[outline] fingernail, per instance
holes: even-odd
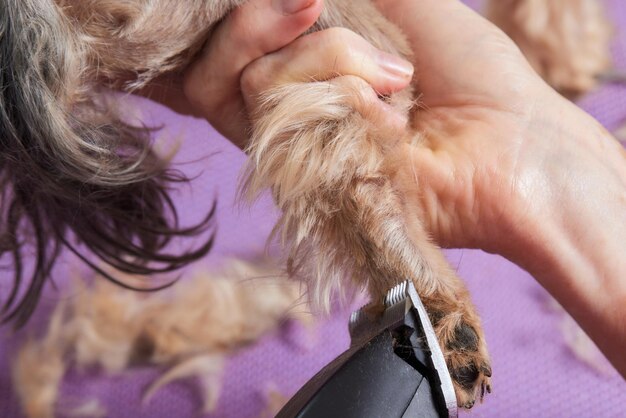
[[[285,15],[289,15],[294,14],[298,12],[307,8],[313,4],[315,0],[272,0],[272,4],[274,9],[280,13]]]
[[[395,55],[389,54],[381,51],[378,55],[378,63],[382,69],[383,69],[389,74],[402,79],[409,79],[413,76],[414,68],[412,64],[408,61],[402,58]]]

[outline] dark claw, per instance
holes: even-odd
[[[473,400],[468,402],[464,405],[464,408],[468,409],[472,409],[475,403],[475,401]]]
[[[492,370],[490,365],[488,364],[483,364],[481,367],[481,371],[485,376],[490,377],[492,376]]]

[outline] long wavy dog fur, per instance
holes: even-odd
[[[20,401],[24,415],[29,418],[44,418],[93,415],[76,414],[77,400],[62,396],[60,388],[68,370],[80,371],[97,369],[109,375],[123,374],[138,367],[161,366],[163,373],[143,393],[143,402],[147,402],[162,387],[174,381],[196,376],[203,399],[202,415],[214,410],[217,405],[227,357],[278,329],[288,321],[297,320],[310,328],[313,324],[307,304],[302,301],[301,283],[288,279],[282,270],[261,260],[252,263],[230,261],[217,271],[197,270],[176,288],[146,295],[129,291],[102,280],[95,281],[94,286],[86,286],[78,277],[71,296],[58,303],[51,315],[45,335],[27,341],[12,362],[13,376],[13,389]],[[144,279],[117,272],[116,277],[135,283]],[[93,399],[78,402],[84,407],[98,401]],[[97,416],[108,416],[106,412]]]
[[[209,251],[211,241],[197,250],[175,256],[164,249],[172,237],[197,234],[210,226],[211,210],[205,221],[192,228],[179,228],[167,190],[171,182],[185,180],[168,170],[166,161],[151,150],[146,129],[135,128],[119,116],[109,91],[140,89],[162,74],[182,71],[208,38],[214,25],[243,0],[2,0],[0,6],[0,130],[2,134],[0,170],[0,255],[12,256],[16,283],[5,305],[4,318],[23,323],[30,314],[62,245],[82,256],[69,233],[99,257],[123,272],[138,274],[173,270]],[[262,111],[254,115],[246,188],[251,197],[269,187],[283,215],[277,227],[289,251],[288,272],[308,281],[311,297],[324,305],[333,290],[355,287],[366,288],[375,300],[397,282],[411,277],[428,308],[454,380],[459,405],[468,409],[490,389],[491,367],[480,322],[465,287],[427,236],[417,210],[403,197],[416,192],[406,148],[419,141],[419,133],[409,131],[387,132],[379,130],[350,79],[284,85],[265,93]],[[380,49],[407,57],[412,53],[401,32],[379,14],[369,0],[329,0],[314,30],[336,27],[354,30]],[[19,300],[23,272],[21,256],[28,245],[34,244],[37,262],[25,295]],[[416,96],[408,90],[385,99],[407,115]],[[157,268],[146,262],[162,263]]]

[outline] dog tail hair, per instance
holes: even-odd
[[[86,249],[106,263],[122,271],[134,274],[169,272],[205,255],[211,247],[212,236],[197,248],[181,254],[166,254],[166,245],[175,237],[197,235],[210,228],[213,210],[197,225],[185,228],[179,226],[175,207],[167,192],[170,183],[188,180],[181,174],[167,168],[167,161],[153,151],[150,142],[152,130],[144,126],[138,127],[124,122],[102,94],[95,95],[86,78],[86,46],[53,0],[2,0],[0,7],[0,261],[7,261],[0,268],[13,273],[13,284],[3,305],[0,320],[22,326],[32,313],[56,259],[64,246],[93,268],[101,272],[91,257],[84,256]],[[33,253],[35,262],[25,263],[25,256]],[[25,282],[23,277],[28,273],[30,280]],[[34,251],[25,253],[30,246]]]

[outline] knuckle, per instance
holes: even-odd
[[[331,28],[321,32],[320,35],[323,39],[325,50],[332,54],[340,54],[347,53],[351,47],[352,47],[356,44],[360,44],[362,38],[357,34],[346,28],[337,27],[335,28]]]
[[[360,39],[361,37],[351,30],[344,27],[333,27],[320,32],[320,33],[339,41],[352,41],[356,39]]]
[[[248,65],[243,71],[240,80],[240,86],[241,90],[244,95],[254,95],[259,93],[269,87],[270,81],[267,65],[265,64],[263,59],[259,59]]]

